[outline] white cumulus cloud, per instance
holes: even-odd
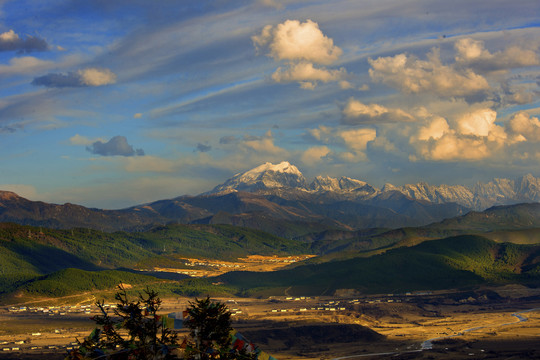
[[[532,49],[526,49],[515,45],[498,52],[492,53],[486,49],[483,42],[469,38],[464,38],[457,41],[454,46],[457,53],[455,59],[457,63],[468,65],[480,70],[487,71],[503,70],[520,67],[535,66],[540,64],[540,59],[537,53]]]
[[[274,142],[274,138],[270,129],[264,136],[260,137],[249,137],[243,140],[240,145],[244,151],[261,153],[273,155],[282,155],[287,154],[286,150],[275,145]]]
[[[279,67],[272,75],[272,79],[276,82],[280,83],[295,82],[299,82],[302,88],[311,89],[315,88],[317,83],[320,82],[326,83],[332,81],[337,81],[343,79],[346,75],[346,71],[343,67],[337,70],[330,70],[324,67],[320,68],[315,67],[312,63],[300,62],[302,63],[292,64],[288,67],[284,68]]]
[[[421,150],[421,155],[423,155],[425,159],[440,161],[465,160],[478,160],[486,158],[491,155],[490,149],[484,140],[480,138],[466,137],[461,137],[457,136],[453,133],[448,133],[436,141],[426,144]]]
[[[434,49],[428,56],[428,60],[421,60],[411,55],[403,54],[387,57],[380,57],[374,60],[369,58],[370,65],[369,74],[372,80],[376,82],[380,82],[400,90],[405,93],[423,93],[430,92],[438,95],[442,97],[461,97],[477,95],[490,89],[488,81],[482,76],[467,68],[457,69],[451,66],[445,65],[441,62],[438,50]]]
[[[342,49],[335,45],[332,39],[323,34],[316,22],[309,20],[302,22],[298,20],[287,20],[279,25],[266,25],[260,34],[251,37],[257,51],[266,50],[268,55],[278,62],[284,62],[285,66],[277,69],[272,76],[273,80],[279,83],[298,82],[303,89],[314,89],[319,81],[325,83],[333,81],[339,82],[341,87],[350,85],[345,80],[347,73],[344,68],[334,70],[324,67],[337,61],[342,54]]]
[[[116,83],[116,76],[113,72],[108,69],[90,68],[80,70],[77,72],[80,77],[82,84],[89,86],[101,86]]]
[[[507,146],[511,145],[505,128],[496,124],[497,114],[494,110],[486,108],[476,110],[463,114],[450,123],[442,117],[437,116],[429,120],[427,124],[419,128],[417,134],[410,138],[410,143],[415,149],[421,159],[436,161],[475,161],[492,157]]]
[[[389,108],[376,104],[371,104],[367,105],[357,100],[350,98],[342,112],[343,114],[343,123],[351,125],[355,124],[370,123],[397,122],[407,122],[415,120],[413,116],[402,110]]]
[[[345,145],[349,151],[341,154],[341,159],[350,162],[364,161],[367,160],[367,156],[365,152],[367,148],[368,143],[376,139],[376,130],[368,128],[363,128],[361,129],[356,129],[340,131],[338,135],[343,141]]]
[[[313,165],[318,163],[321,162],[324,157],[325,157],[332,152],[331,151],[329,147],[325,146],[317,146],[309,148],[302,153],[301,157],[301,161],[306,165]]]
[[[540,142],[540,121],[538,117],[534,117],[524,112],[519,112],[513,116],[510,120],[508,124],[508,128],[517,138],[522,140],[536,142]]]
[[[481,109],[464,115],[457,119],[457,124],[458,130],[460,134],[480,136],[484,137],[488,136],[490,132],[495,125],[494,124],[497,117],[497,113],[490,109]]]
[[[435,140],[439,139],[446,133],[450,130],[448,123],[445,119],[441,117],[437,117],[431,121],[427,126],[420,127],[418,134],[418,139],[426,141],[430,139],[435,139]]]
[[[342,50],[338,47],[334,45],[333,40],[324,35],[316,22],[309,20],[303,23],[297,20],[288,20],[276,26],[268,25],[264,27],[260,35],[253,36],[252,39],[258,49],[268,47],[270,56],[279,61],[283,60],[302,61],[328,65],[336,61],[342,55]]]

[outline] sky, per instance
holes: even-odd
[[[0,0],[0,189],[13,191],[28,199],[112,209],[208,191],[235,174],[268,162],[288,161],[298,167],[309,180],[318,175],[357,178],[380,188],[386,183],[472,184],[499,178],[514,179],[529,173],[540,177],[540,3],[536,0],[347,0],[319,1],[287,0],[213,1],[143,0]]]

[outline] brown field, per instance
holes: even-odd
[[[478,289],[473,293],[442,292],[422,294],[365,296],[344,298],[288,298],[252,299],[240,298],[219,300],[226,303],[233,314],[233,327],[264,350],[279,359],[333,359],[342,357],[376,359],[523,359],[540,358],[540,290],[518,286],[496,289]],[[89,314],[59,308],[51,310],[52,316],[42,312],[9,312],[7,308],[0,311],[0,359],[62,359],[71,343],[88,335],[94,324],[89,318],[96,310],[94,306]],[[163,313],[184,309],[190,298],[164,298]],[[422,342],[434,338],[432,349],[422,350]],[[520,314],[526,321],[519,321],[513,313],[534,309]],[[500,295],[493,300],[481,294],[487,292]]]

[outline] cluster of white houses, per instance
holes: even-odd
[[[362,304],[362,303],[367,304],[383,303],[384,302],[391,303],[395,302],[396,304],[403,301],[400,299],[389,298],[394,295],[389,294],[387,298],[379,299],[368,299],[336,300],[324,302],[319,302],[316,306],[306,307],[301,307],[278,309],[273,309],[267,312],[278,313],[294,312],[315,311],[327,311],[331,312],[338,311],[346,311],[348,306]],[[313,298],[301,296],[303,297],[286,297],[285,300],[290,301],[299,301],[299,302],[311,300]]]
[[[9,307],[8,311],[12,313],[37,313],[46,314],[50,316],[57,315],[67,315],[68,313],[91,314],[91,312],[97,310],[97,305],[66,305],[64,306],[35,306]],[[106,308],[111,307],[117,305],[109,304],[105,304],[104,307]]]
[[[70,344],[63,346],[54,345],[42,346],[25,346],[27,347],[13,346],[9,347],[3,345],[10,345],[8,344],[19,345],[23,345],[27,344],[28,345],[25,341],[21,340],[22,341],[17,341],[10,343],[6,341],[1,341],[0,344],[2,346],[1,350],[4,352],[16,352],[24,350],[50,350],[61,349],[72,350],[80,345],[76,342],[71,342]]]

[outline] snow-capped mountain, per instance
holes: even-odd
[[[384,192],[393,191],[397,191],[413,199],[429,201],[437,204],[454,202],[469,208],[474,208],[474,194],[472,190],[464,186],[460,185],[451,186],[447,185],[432,186],[424,182],[421,182],[416,184],[409,184],[401,186],[394,186],[390,184],[385,184],[382,191]]]
[[[266,163],[246,172],[237,174],[225,182],[206,194],[213,194],[240,191],[269,194],[273,193],[281,196],[285,194],[304,195],[314,194],[343,199],[365,201],[381,196],[388,197],[389,192],[398,192],[413,200],[425,201],[437,204],[455,203],[474,210],[482,210],[495,205],[505,205],[523,202],[540,202],[540,178],[536,178],[530,174],[515,180],[503,179],[496,179],[487,183],[477,183],[473,188],[461,185],[430,185],[424,182],[399,186],[385,184],[383,188],[379,189],[363,181],[346,177],[336,178],[325,176],[318,176],[309,184],[297,167],[287,162],[282,162],[276,165]]]
[[[266,163],[246,172],[237,174],[210,192],[196,196],[183,195],[173,199],[166,199],[119,210],[90,209],[72,204],[59,205],[33,201],[22,198],[13,193],[0,191],[0,222],[15,222],[20,224],[61,228],[86,227],[109,231],[146,229],[156,224],[175,223],[224,224],[257,228],[279,236],[294,237],[310,231],[321,231],[329,229],[349,230],[375,228],[394,228],[425,225],[469,213],[470,209],[483,210],[494,205],[507,205],[529,202],[540,202],[540,179],[530,175],[514,180],[496,179],[488,183],[479,183],[471,188],[459,185],[442,185],[434,186],[423,183],[396,186],[386,183],[381,190],[361,180],[344,177],[338,178],[317,176],[310,184],[296,166],[286,162],[276,164]]]
[[[308,191],[313,192],[322,192],[333,193],[341,195],[349,195],[346,197],[353,197],[357,198],[368,199],[378,194],[380,191],[363,181],[346,177],[340,177],[339,179],[330,177],[317,176],[309,186]]]
[[[503,179],[496,179],[487,183],[477,183],[474,187],[474,204],[473,208],[478,209],[484,209],[493,205],[498,205],[511,204],[521,202],[540,202],[540,178],[536,178],[529,174],[515,180]]]
[[[209,194],[224,193],[238,191],[254,192],[268,189],[289,188],[295,189],[297,188],[304,189],[308,186],[306,180],[301,172],[293,165],[285,161],[275,165],[268,162],[248,171],[241,173],[235,175],[224,183],[215,187]]]
[[[263,193],[280,193],[282,196],[283,192],[320,193],[333,193],[337,195],[348,195],[347,198],[369,198],[381,192],[364,181],[345,177],[337,178],[318,176],[309,185],[303,174],[299,171],[297,167],[285,161],[275,165],[268,162],[245,172],[236,174],[234,176],[205,194],[221,194],[239,191]]]

